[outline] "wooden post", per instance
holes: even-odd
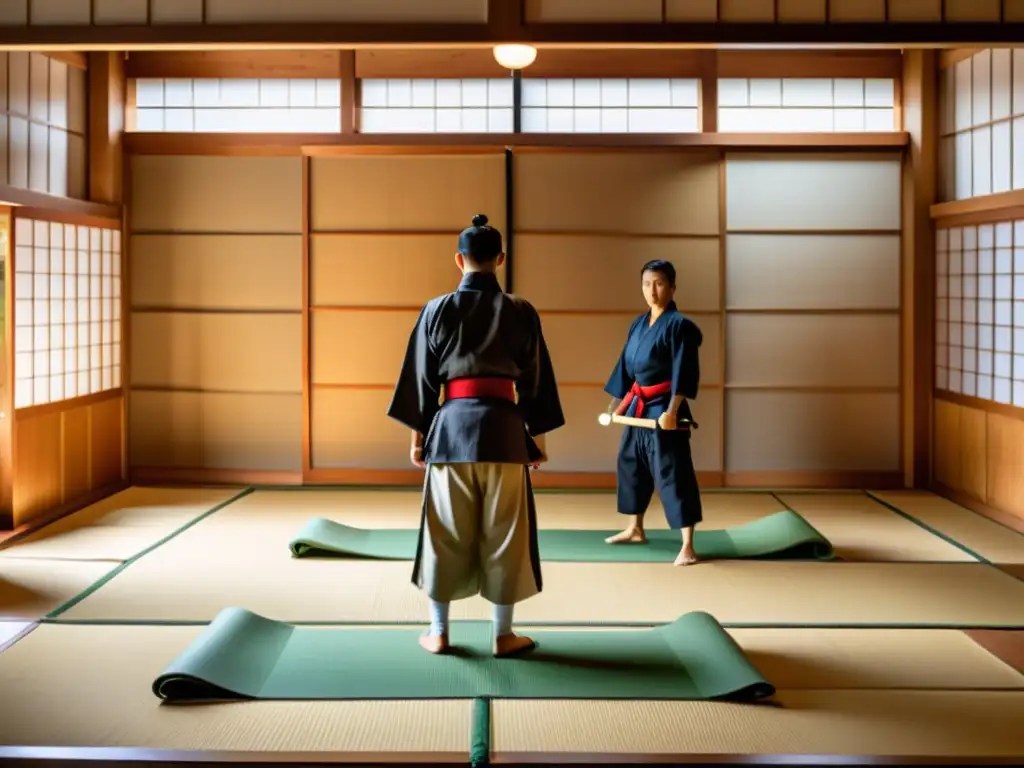
[[[103,51],[89,53],[88,81],[89,87],[88,151],[88,196],[91,201],[119,205],[123,203],[123,140],[125,125],[126,86],[124,52]]]
[[[930,482],[935,333],[934,322],[935,267],[934,234],[929,210],[936,198],[938,145],[938,60],[935,50],[909,49],[904,51],[901,90],[901,110],[904,129],[911,137],[903,166],[902,242],[903,421],[905,482],[908,487],[927,488]]]

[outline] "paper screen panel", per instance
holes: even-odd
[[[958,200],[1024,188],[1024,49],[996,48],[981,50],[942,70],[940,94],[940,154],[941,200]],[[992,13],[993,5],[979,1],[945,9],[965,22],[974,14],[979,17]],[[998,16],[998,0],[994,7]]]
[[[901,164],[898,156],[772,155],[728,155],[726,167],[727,228],[731,231],[754,230],[758,231],[885,230],[898,231],[901,225]]]
[[[728,235],[726,243],[726,305],[732,309],[897,309],[900,305],[900,235]]]
[[[887,315],[809,315],[737,314],[729,316],[727,326],[727,370],[729,384],[764,387],[898,387],[900,383],[900,319],[898,314]]]

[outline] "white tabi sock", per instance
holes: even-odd
[[[431,621],[428,633],[434,636],[446,635],[448,631],[449,613],[449,603],[430,600],[430,611]]]
[[[493,620],[496,637],[512,633],[512,626],[514,609],[514,605],[499,605],[495,604],[493,610]]]

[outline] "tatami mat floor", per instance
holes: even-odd
[[[706,492],[705,528],[729,528],[790,507],[831,540],[842,562],[719,561],[685,569],[650,563],[546,563],[544,592],[516,611],[523,626],[569,625],[598,632],[611,627],[662,623],[694,609],[714,614],[778,692],[770,705],[684,702],[495,700],[489,703],[491,760],[557,761],[559,754],[686,755],[805,754],[876,756],[1024,756],[1024,673],[984,648],[965,629],[1024,629],[1024,536],[929,493]],[[415,528],[420,513],[418,491],[188,489],[132,488],[0,550],[0,758],[9,746],[121,747],[240,752],[384,753],[405,760],[470,761],[474,701],[256,702],[185,707],[162,705],[150,689],[153,680],[223,608],[237,605],[283,621],[379,626],[425,622],[425,601],[409,582],[410,563],[291,559],[286,543],[310,517],[322,516],[361,527]],[[537,497],[541,527],[611,529],[619,526],[612,493],[542,493]],[[489,607],[480,600],[453,604],[452,618],[485,618]],[[649,525],[665,527],[656,505]]]

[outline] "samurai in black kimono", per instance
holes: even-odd
[[[608,539],[609,544],[647,543],[642,520],[657,488],[670,528],[682,531],[682,547],[675,565],[688,565],[698,561],[693,548],[694,527],[702,520],[702,504],[691,452],[691,428],[695,426],[688,401],[697,397],[700,379],[699,350],[703,336],[697,325],[678,311],[673,300],[676,274],[671,262],[657,260],[646,263],[642,269],[642,289],[650,309],[632,323],[623,349],[604,390],[613,397],[608,413],[657,420],[657,429],[628,426],[623,431],[617,461],[617,503],[619,512],[632,518],[626,530]]]
[[[413,329],[388,414],[412,430],[411,461],[426,470],[419,542],[412,579],[431,599],[431,627],[419,640],[424,649],[436,654],[448,650],[448,603],[479,594],[494,605],[495,655],[504,656],[532,648],[532,640],[512,632],[513,605],[540,592],[542,587],[533,493],[528,469],[546,460],[541,436],[565,424],[554,373],[537,312],[527,301],[503,292],[494,271],[504,260],[501,234],[479,213],[460,235],[456,263],[464,275],[456,291],[431,300],[423,309]]]

